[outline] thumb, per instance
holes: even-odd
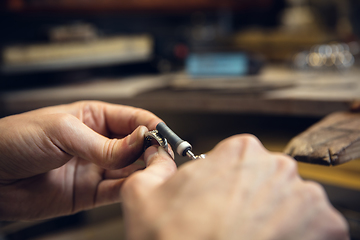
[[[145,134],[148,130],[145,126],[139,126],[128,136],[122,139],[110,139],[94,131],[76,118],[68,117],[65,122],[63,121],[55,127],[53,126],[49,128],[49,136],[52,142],[60,148],[64,152],[72,156],[76,156],[92,162],[106,169],[117,169],[122,168],[134,162],[142,155],[143,151],[144,138]]]

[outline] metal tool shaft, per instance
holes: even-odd
[[[187,156],[191,159],[194,160],[199,158],[203,158],[206,156],[202,154],[202,155],[199,156],[195,155],[192,151],[192,147],[188,142],[183,140],[170,129],[165,123],[161,122],[155,127],[158,131],[163,137],[167,139],[167,140],[176,152],[181,156]]]
[[[195,154],[191,152],[193,151],[188,150],[186,153],[186,154],[189,158],[193,160],[197,159],[197,156],[193,155]]]

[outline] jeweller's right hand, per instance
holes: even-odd
[[[216,146],[205,158],[186,163],[173,175],[176,169],[172,160],[166,152],[161,148],[150,147],[145,153],[146,169],[135,173],[126,180],[122,189],[123,205],[128,233],[128,239],[222,239],[226,240],[239,239],[275,239],[322,240],[349,239],[347,225],[344,219],[330,204],[321,186],[313,182],[302,180],[298,175],[296,162],[288,156],[280,154],[268,152],[255,137],[248,135],[240,135],[225,140]]]

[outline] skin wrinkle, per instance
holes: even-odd
[[[97,128],[101,129],[101,133],[102,135],[107,136],[109,135],[107,129],[105,122],[105,115],[103,113],[103,107],[100,107],[100,109],[94,112],[98,113],[97,114],[97,115],[94,120],[96,124]],[[94,108],[92,108],[92,111],[94,111]]]
[[[98,198],[98,193],[100,189],[100,185],[102,182],[103,184],[105,180],[106,182],[106,172],[107,172],[105,169],[103,172],[102,170],[101,179],[98,183],[96,187],[94,197],[93,206],[96,206],[96,201]]]
[[[118,179],[103,179],[99,184],[97,198],[97,204],[95,207],[101,206],[106,204],[118,202],[120,201],[121,202],[119,193],[116,190],[121,188],[125,180],[125,178],[122,178]],[[108,193],[106,194],[111,196],[112,197],[107,197],[107,200],[105,201],[101,199],[104,197],[103,192],[103,188],[107,185],[109,189],[109,185],[111,189]]]
[[[114,203],[118,201],[122,202],[121,201],[121,197],[115,190],[119,189],[123,185],[125,181],[127,176],[125,176],[125,175],[115,179],[108,179],[104,178],[100,183],[98,188],[97,201],[98,204],[95,206],[101,206],[108,203]],[[99,190],[101,194],[103,191],[104,186],[111,184],[111,189],[115,189],[112,192],[110,201],[104,202],[99,200],[104,197],[103,195],[99,195]],[[132,171],[135,172],[136,170]]]
[[[104,116],[106,128],[108,133],[112,132],[110,130],[110,117],[107,116],[107,113],[110,112],[109,107],[109,105],[107,105],[102,108],[103,110],[103,114],[105,117]],[[119,135],[116,133],[112,133],[112,135],[116,135],[114,134]]]
[[[63,191],[65,194],[68,190],[68,186],[67,182],[69,181],[68,179],[69,171],[71,174],[71,172],[73,165],[69,164],[65,166],[62,172],[63,178],[64,179],[68,181],[63,181],[62,186]],[[71,193],[74,194],[74,189],[73,191],[74,186],[72,185]],[[74,198],[73,194],[72,196],[69,196],[73,199]]]
[[[18,151],[17,151],[16,147],[15,149],[10,150],[13,151],[15,150],[17,154],[19,154],[22,159],[28,159],[24,154]],[[25,145],[26,147],[27,143],[22,135],[19,135],[19,139],[21,142],[21,144]],[[17,167],[21,169],[19,170],[23,170],[27,172],[27,169],[24,169],[25,163],[24,165],[18,166]]]
[[[86,104],[83,109],[83,114],[84,118],[83,121],[85,125],[86,125],[95,131],[101,134],[106,136],[107,134],[106,129],[105,131],[103,127],[100,126],[103,126],[105,121],[104,120],[104,115],[100,113],[104,112],[103,111],[102,107],[100,110],[97,111],[93,106],[89,104]]]
[[[113,138],[115,138],[114,136],[110,136],[110,132],[111,132],[109,128],[109,124],[108,120],[109,121],[106,115],[107,107],[108,106],[105,106],[100,109],[102,109],[101,113],[103,117],[104,126],[104,130],[106,134],[106,136]]]
[[[101,148],[103,149],[102,154],[103,154],[102,159],[107,159],[108,161],[104,163],[105,167],[110,168],[108,169],[113,169],[112,162],[114,162],[114,155],[116,143],[118,143],[118,140],[116,139],[108,139],[105,141],[105,145]]]
[[[96,118],[96,116],[94,116],[94,112],[92,110],[89,105],[84,105],[82,109],[83,109],[82,112],[83,120],[82,118],[83,123],[89,127],[90,128],[96,131],[97,130],[99,130],[95,121],[94,118]],[[97,131],[97,132],[101,133],[98,131]]]
[[[52,145],[56,148],[55,149],[59,150],[59,152],[64,154],[71,158],[72,156],[69,154],[59,146],[56,144],[55,143],[52,139],[44,129],[43,127],[40,127],[41,131],[43,132],[45,137],[46,137],[46,139],[50,141],[51,145]]]
[[[133,172],[142,168],[143,169],[144,167],[139,165],[135,163],[135,164],[127,166],[127,167],[120,169],[116,170],[116,172],[112,171],[107,171],[109,170],[104,171],[103,175],[103,179],[110,179],[108,180],[114,179],[125,178],[129,176]]]
[[[80,105],[80,109],[76,111],[78,112],[75,114],[75,118],[76,117],[81,121],[83,122],[83,117],[84,119],[83,114],[83,107],[84,103],[80,102],[81,103],[77,103]]]
[[[19,168],[13,164],[1,164],[2,163],[6,163],[6,158],[8,158],[10,157],[4,154],[5,158],[0,158],[0,165],[1,172],[6,174],[7,170],[9,172],[14,172]],[[6,176],[1,176],[2,179],[0,179],[0,184],[5,185],[11,184],[12,183],[17,181],[15,180],[8,180],[4,179],[5,177]]]
[[[63,129],[67,129],[67,133],[66,134],[69,138],[66,144],[62,144],[67,148],[64,148],[67,153],[68,151],[70,155],[76,155],[80,157],[80,156],[86,158],[88,152],[85,152],[81,155],[78,154],[72,151],[77,148],[75,146],[79,145],[79,140],[81,142],[86,141],[90,141],[85,139],[84,140],[84,136],[78,136],[76,125],[74,121],[77,121],[77,119],[71,115],[65,115],[65,118],[69,118],[68,120],[66,119],[60,122],[60,130]],[[60,137],[60,141],[56,141],[60,143],[65,140],[61,139],[66,136],[60,132],[57,134],[55,134],[55,137]],[[88,126],[81,122],[80,124],[84,126],[85,128],[89,128],[90,129]],[[75,142],[76,137],[81,138],[76,141]],[[94,132],[97,136],[99,134],[95,132]],[[92,131],[94,130],[89,130]]]
[[[52,139],[52,142],[61,149],[62,149],[70,155],[75,155],[72,153],[70,153],[69,149],[72,149],[72,139],[70,138],[67,144],[63,143],[62,144],[63,140],[62,138],[68,134],[71,129],[70,134],[74,134],[76,131],[75,127],[74,129],[74,124],[73,122],[75,119],[78,120],[75,116],[64,113],[55,113],[57,123],[57,127],[54,132],[49,136],[54,135],[54,139]],[[54,130],[51,126],[49,129]]]
[[[112,128],[115,129],[114,122],[113,124],[114,119],[112,118],[115,116],[110,116],[115,113],[112,111],[113,105],[109,104],[111,105],[107,105],[102,109],[104,110],[105,122],[108,128]],[[128,130],[126,134],[125,135],[122,131],[121,133],[117,132],[113,132],[112,134],[117,136],[121,138],[125,136],[130,132]],[[119,110],[114,114],[118,115],[124,110]],[[126,106],[126,108],[131,109],[131,107]],[[126,127],[128,128],[129,123],[126,123],[127,126]]]
[[[78,159],[78,157],[75,162],[74,170],[73,175],[73,184],[72,199],[73,199],[72,202],[71,214],[75,213],[76,205],[75,207],[76,201],[76,194],[75,196],[76,188],[76,176],[78,168],[78,163],[79,165]]]
[[[90,171],[96,168],[93,168],[84,162],[84,160],[80,158],[78,158],[78,163],[76,173],[75,185],[76,189],[76,199],[80,199],[82,200],[77,200],[78,205],[77,203],[75,210],[77,212],[81,210],[84,210],[88,204],[92,207],[93,201],[93,195],[96,190],[93,187],[97,185],[97,183],[99,180],[97,174],[94,175],[96,176],[92,176],[82,175],[84,174],[88,171]],[[84,180],[88,179],[92,179],[90,178],[94,179],[94,182],[89,181],[89,185],[85,185],[83,184]]]
[[[1,176],[2,180],[4,180],[5,181],[0,181],[5,185],[7,185],[16,182],[16,179],[11,179],[11,176],[12,175],[6,174],[6,172],[11,173],[15,172],[19,170],[19,167],[10,162],[1,166],[2,172],[5,173],[5,176]],[[9,151],[5,151],[0,154],[4,157],[1,159],[1,163],[5,163],[8,161],[5,159],[11,159],[11,155],[15,152],[22,158],[24,159],[24,157],[21,152],[18,152],[16,148],[13,148],[15,145],[10,136],[4,135],[0,135],[4,138],[0,141],[3,142],[9,141],[10,143]],[[14,131],[14,135],[18,135],[17,131],[19,130],[17,129],[10,129]],[[25,145],[25,143],[24,139],[20,136],[19,140],[23,142]],[[5,122],[8,118],[4,118]],[[25,171],[28,169],[22,169]],[[10,178],[10,179],[3,179],[5,178]],[[24,165],[20,166],[23,167],[23,166]]]
[[[103,180],[104,179],[103,175],[104,177],[104,172],[106,171],[102,171],[101,177],[100,181],[97,182],[94,193],[92,206],[95,207],[96,207],[96,203],[97,195],[99,190],[99,186]]]
[[[36,148],[38,148],[44,156],[40,156],[43,157],[48,157],[46,153],[46,149],[45,151],[43,147],[42,148],[42,143],[38,143],[38,141],[37,141],[39,136],[35,137],[36,136],[30,135],[32,136],[32,140],[31,138],[33,144],[35,144]],[[60,166],[63,164],[61,163],[62,164],[58,166]],[[39,139],[41,139],[40,137]],[[40,165],[39,167],[41,167]]]
[[[16,166],[16,171],[14,168],[13,170],[15,171],[9,171],[12,172],[22,170],[23,173],[28,173],[29,171],[29,169],[28,168],[32,166],[28,164],[23,164],[19,166]],[[25,155],[21,152],[20,152],[15,148],[16,149],[12,149],[11,152],[17,152],[15,153],[19,155],[20,159],[21,158],[27,163],[31,162],[31,159],[30,159]],[[19,136],[19,140],[21,140],[23,145],[27,146],[28,145],[29,145],[25,138],[22,135],[15,133],[16,134]],[[8,167],[12,165],[8,164],[6,168],[3,170],[9,169]],[[7,177],[11,179],[11,178],[11,176],[9,176]],[[34,143],[32,141],[30,145]],[[10,158],[10,156],[7,156],[7,158]],[[13,181],[11,180],[10,184]]]
[[[137,126],[137,118],[139,111],[140,110],[134,110],[134,114],[131,115],[129,122],[129,129],[131,130],[135,130]]]
[[[75,185],[76,168],[77,162],[74,158],[69,161],[73,161],[74,163],[71,162],[65,166],[64,175],[65,176],[63,176],[66,181],[63,182],[64,190],[65,193],[69,191],[72,195],[70,197],[72,200],[72,206],[69,214],[71,214],[74,212],[75,196],[74,191],[75,193],[75,189],[74,183]],[[68,184],[68,181],[72,182],[74,184]],[[70,187],[71,189],[67,191],[67,187],[68,189]]]

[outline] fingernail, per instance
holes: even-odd
[[[174,159],[174,154],[172,150],[169,148],[168,147],[167,152],[163,147],[159,147],[159,150],[158,151],[161,156],[166,157],[171,157],[174,161],[175,157]]]
[[[150,146],[146,151],[144,157],[145,164],[148,166],[149,161],[154,157],[156,157],[156,155],[159,155],[160,157],[167,158],[171,157],[170,158],[174,159],[172,155],[166,151],[163,147],[157,146]]]
[[[175,158],[174,153],[170,145],[168,145],[167,153],[164,149],[164,152],[171,156],[171,157],[174,161]]]
[[[144,141],[145,133],[149,130],[144,126],[140,126],[128,137],[127,141],[129,146],[139,143],[143,144],[143,139]]]

